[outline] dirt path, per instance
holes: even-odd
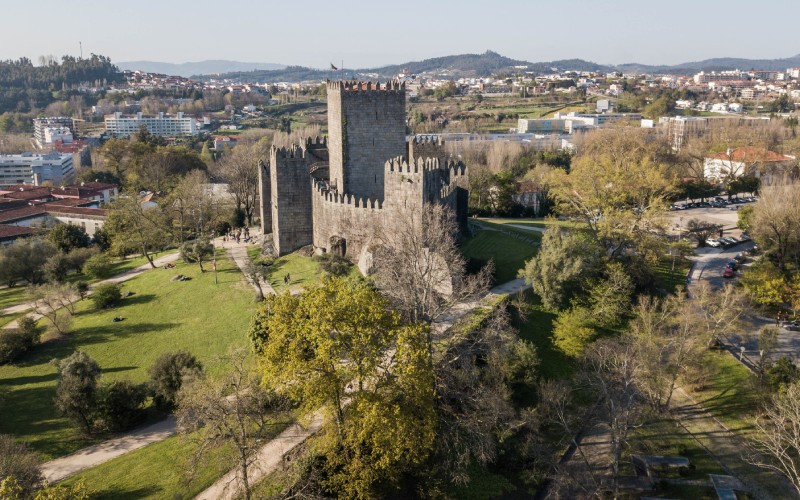
[[[46,480],[51,483],[59,481],[79,472],[96,466],[147,445],[161,441],[175,434],[177,429],[175,417],[169,418],[131,432],[116,438],[80,450],[72,454],[46,463],[42,465],[42,472]]]
[[[731,431],[705,409],[702,405],[680,387],[674,392],[672,410],[673,416],[722,466],[728,474],[741,480],[750,490],[754,497],[763,499],[798,498],[789,482],[782,475],[758,467],[748,463],[745,456],[749,451],[749,447],[743,438]]]

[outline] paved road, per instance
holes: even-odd
[[[117,438],[100,443],[80,450],[72,454],[46,463],[42,465],[42,471],[46,480],[51,483],[59,481],[79,472],[98,465],[135,450],[170,437],[176,433],[176,421],[173,416],[156,423],[133,431]]]

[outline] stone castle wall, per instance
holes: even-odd
[[[305,149],[294,146],[290,148],[272,148],[270,158],[270,176],[273,244],[276,252],[280,255],[291,252],[312,243],[313,237],[312,212],[309,165]]]
[[[437,159],[441,162],[445,161],[449,156],[446,151],[442,140],[438,138],[426,137],[416,137],[407,142],[407,151],[406,158],[410,159],[427,158],[433,158]]]
[[[396,82],[389,82],[385,85],[356,82],[329,82],[327,88],[329,136],[330,172],[331,184],[339,193],[384,200],[383,187],[384,162],[388,159],[406,154],[405,132],[406,128],[405,86]]]
[[[260,199],[259,211],[260,221],[262,234],[266,234],[272,231],[272,217],[271,194],[271,176],[269,167],[270,163],[259,162],[259,201]]]

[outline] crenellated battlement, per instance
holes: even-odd
[[[288,147],[281,147],[271,146],[271,157],[283,159],[302,159],[306,156],[304,148],[297,145],[293,144]]]
[[[316,148],[323,148],[321,147],[327,148],[327,136],[317,136],[313,138],[308,136],[305,141],[305,145],[307,149]]]
[[[447,171],[451,177],[462,177],[467,175],[467,167],[462,161],[449,159],[441,162],[438,158],[419,158],[406,160],[401,157],[397,157],[390,160],[385,163],[385,170],[386,174],[409,174],[420,173],[428,171]]]
[[[394,80],[390,80],[382,85],[379,81],[373,82],[369,81],[365,82],[359,81],[328,80],[326,83],[327,90],[335,92],[346,93],[388,92],[393,93],[405,93],[405,83]]]
[[[330,190],[326,182],[312,181],[314,192],[318,199],[327,203],[335,205],[350,206],[354,208],[382,209],[383,203],[379,200],[355,196],[348,194],[340,193]]]
[[[414,144],[443,146],[444,142],[439,135],[415,135],[412,140]]]

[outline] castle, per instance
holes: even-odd
[[[283,148],[271,147],[269,162],[259,168],[261,229],[265,235],[271,232],[274,253],[282,255],[312,244],[317,252],[334,252],[352,259],[365,272],[375,240],[376,223],[389,228],[392,222],[427,203],[443,204],[453,210],[462,229],[466,228],[468,193],[467,167],[462,163],[449,158],[441,141],[427,139],[406,141],[406,101],[404,84],[392,81],[386,83],[327,81],[328,138],[307,138],[304,144]]]

